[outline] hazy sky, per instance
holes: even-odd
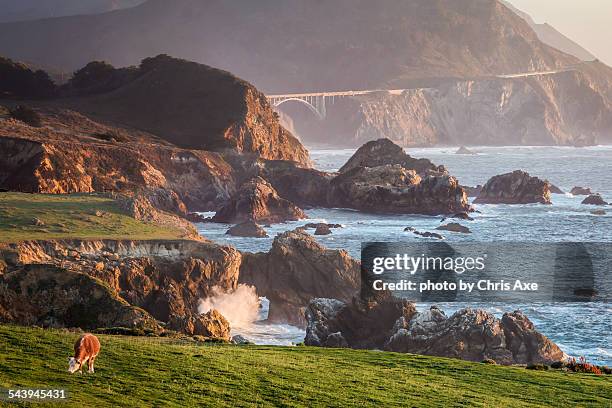
[[[560,32],[578,43],[608,65],[612,66],[612,0],[507,0],[515,6],[530,15],[538,24],[546,22],[553,26]]]

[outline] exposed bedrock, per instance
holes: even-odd
[[[406,154],[402,148],[387,139],[380,139],[368,143],[358,150],[342,168],[340,173],[326,173],[310,169],[296,169],[290,165],[268,161],[263,168],[262,174],[277,190],[281,196],[291,199],[298,205],[349,208],[367,212],[388,213],[446,214],[469,211],[470,207],[464,191],[455,178],[447,174],[443,166],[437,166],[426,159],[415,159]]]
[[[235,225],[229,228],[226,232],[226,234],[234,236],[244,237],[263,238],[268,237],[268,235],[264,229],[258,224],[253,221],[245,221],[245,222]]]
[[[212,220],[215,222],[236,223],[240,223],[248,221],[252,221],[260,223],[278,223],[305,218],[306,216],[302,210],[288,200],[281,198],[273,187],[267,181],[260,177],[256,177],[245,183],[239,189],[229,200],[229,201],[218,210]]]
[[[609,142],[612,134],[612,101],[610,97],[610,69],[602,64],[588,63],[579,66],[579,70],[538,77],[504,79],[498,78],[484,78],[472,80],[448,80],[434,86],[406,90],[400,95],[380,93],[343,100],[328,109],[327,119],[321,124],[296,126],[306,141],[332,146],[353,147],[378,138],[383,135],[403,147],[446,145],[587,145]]]
[[[500,320],[484,310],[463,309],[448,317],[435,306],[425,312],[417,313],[412,303],[394,298],[389,298],[366,304],[357,300],[347,303],[332,299],[315,299],[311,301],[306,312],[308,322],[305,344],[315,346],[365,348],[457,358],[473,361],[492,359],[501,364],[550,363],[564,359],[564,353],[553,342],[537,331],[527,317],[519,311],[507,313]]]
[[[45,292],[45,277],[60,269],[65,274],[82,275],[82,280],[94,282],[123,304],[140,310],[153,320],[163,322],[167,328],[193,334],[206,335],[204,331],[197,329],[203,321],[198,310],[200,300],[212,295],[213,288],[229,292],[236,288],[242,255],[235,249],[206,242],[190,241],[96,241],[69,240],[65,241],[32,241],[15,244],[3,244],[0,248],[0,257],[6,265],[6,270],[0,280],[7,280],[15,272],[34,264],[41,264],[37,267],[41,272],[37,275],[28,275],[42,297]],[[86,316],[89,322],[76,324],[64,315],[59,316],[48,325],[86,327],[111,325],[129,327],[140,324],[138,320],[104,320],[104,309],[96,309],[101,315]],[[46,312],[42,309],[29,307],[29,314],[14,315],[4,320],[22,324],[29,324],[33,321],[44,321]],[[49,308],[63,307],[63,302],[79,304],[76,299],[58,296],[50,299]],[[10,297],[1,303],[4,310],[14,310]]]
[[[230,332],[230,325],[226,318],[221,313],[215,309],[211,309],[210,311],[199,315],[189,315],[184,317],[177,315],[170,317],[170,326],[181,332],[190,335],[194,335],[203,336],[209,338],[218,339],[228,341],[231,339]]]
[[[526,172],[517,169],[516,171],[492,177],[484,186],[478,196],[473,203],[486,204],[525,204],[532,203],[551,204],[550,182],[531,176]]]
[[[394,213],[447,214],[471,210],[465,192],[454,177],[448,175],[420,177],[414,170],[408,170],[398,165],[385,165],[372,168],[364,167],[358,167],[339,175],[331,181],[328,193],[328,201],[335,207],[353,208],[362,211],[376,213]]]
[[[259,167],[260,175],[270,183],[276,190],[280,196],[302,207],[328,207],[326,191],[328,190],[330,181],[335,177],[335,173],[329,173],[310,168],[304,168],[300,167],[294,163],[285,161],[262,161]]]
[[[604,206],[609,204],[602,198],[600,194],[592,194],[587,197],[581,202],[582,204],[597,205]]]
[[[0,276],[0,283],[3,287],[0,291],[0,321],[7,323],[16,323],[24,325],[36,325],[56,327],[80,327],[86,329],[92,329],[100,327],[124,327],[155,331],[161,331],[161,327],[151,315],[140,308],[131,305],[120,297],[110,288],[102,282],[86,274],[50,265],[31,264],[10,269]]]
[[[444,167],[434,165],[429,159],[417,159],[412,157],[405,152],[403,148],[386,138],[380,139],[368,142],[361,146],[345,164],[340,168],[339,172],[343,173],[359,167],[376,167],[386,165],[400,165],[402,168],[414,170],[417,174],[424,175],[430,172],[441,173],[445,173]]]
[[[91,121],[78,113],[62,111],[43,115],[47,128],[32,128],[18,121],[0,120],[0,188],[16,191],[60,194],[84,192],[119,192],[131,194],[135,191],[148,190],[159,191],[163,189],[178,197],[157,197],[160,204],[166,205],[176,198],[180,199],[191,211],[202,211],[215,209],[235,191],[235,171],[219,154],[211,152],[184,150],[169,145],[143,142],[141,133],[115,128],[110,128]],[[121,142],[95,140],[109,134],[118,134],[128,139]],[[72,136],[66,137],[65,127],[71,127]]]
[[[590,188],[586,187],[585,187],[576,186],[571,189],[570,194],[575,195],[588,195],[586,196],[593,194]]]
[[[305,314],[307,322],[307,330],[304,344],[314,346],[341,347],[339,346],[363,349],[381,349],[383,345],[392,334],[395,322],[401,318],[409,320],[416,312],[414,304],[389,297],[373,305],[354,298],[347,303],[334,299],[317,298],[312,300],[309,304]]]
[[[324,248],[308,233],[297,230],[280,234],[274,239],[271,250],[266,253],[243,253],[239,282],[256,286],[258,296],[265,296],[270,300],[269,320],[275,322],[290,323],[301,327],[305,327],[304,312],[311,299],[318,297],[332,297],[348,302],[359,290],[360,263],[343,250],[332,250]]]

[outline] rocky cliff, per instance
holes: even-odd
[[[233,170],[218,153],[181,149],[160,141],[153,136],[144,132],[104,125],[72,111],[54,109],[41,112],[44,127],[33,128],[19,121],[9,119],[0,121],[0,187],[17,191],[49,193],[100,192],[108,191],[132,193],[141,190],[152,190],[162,188],[174,191],[192,210],[203,209],[213,209],[229,197],[234,188]]]
[[[537,77],[505,79],[497,78],[451,81],[428,88],[406,90],[400,96],[382,93],[338,102],[330,108],[326,123],[313,125],[306,119],[302,128],[296,130],[309,142],[339,146],[357,146],[367,141],[384,136],[403,146],[463,145],[589,145],[612,141],[612,100],[610,96],[610,79],[599,62],[580,65],[579,70]]]
[[[265,296],[270,300],[269,321],[305,326],[304,311],[311,298],[331,296],[347,301],[359,291],[359,262],[353,259],[344,251],[326,249],[305,231],[292,231],[278,235],[268,253],[241,253],[233,248],[212,243],[187,240],[162,241],[72,240],[27,241],[11,244],[0,244],[0,321],[17,323],[90,328],[116,326],[160,331],[164,328],[191,334],[207,335],[211,330],[223,334],[223,319],[218,327],[212,320],[215,314],[203,316],[199,309],[201,301],[219,293],[230,293],[236,289],[239,282],[255,286],[259,296]],[[75,308],[86,310],[77,317]],[[23,304],[14,304],[19,298]],[[44,304],[45,295],[49,301]]]
[[[83,111],[105,120],[148,131],[180,147],[202,150],[215,151],[234,149],[242,153],[256,153],[266,159],[292,160],[304,164],[309,164],[308,153],[298,140],[280,125],[278,116],[271,108],[264,95],[252,85],[227,72],[204,65],[163,55],[142,60],[138,68],[131,71],[126,80],[116,82],[118,87],[107,92],[66,102],[73,109]],[[112,71],[102,76],[112,76]]]
[[[242,254],[234,249],[206,242],[190,241],[98,241],[65,240],[61,241],[33,241],[0,245],[0,258],[5,269],[0,275],[2,290],[0,294],[0,319],[5,322],[88,328],[109,327],[115,326],[160,331],[163,327],[191,334],[207,335],[212,332],[223,333],[224,321],[219,318],[218,324],[213,322],[215,315],[202,316],[198,309],[200,301],[211,295],[214,290],[232,291],[237,285]]]
[[[521,364],[550,363],[563,360],[565,355],[556,344],[537,331],[529,319],[522,312],[505,313],[500,320],[484,310],[463,309],[448,317],[434,305],[427,311],[417,313],[414,304],[396,298],[388,297],[375,302],[365,303],[357,299],[347,303],[332,299],[314,299],[307,308],[306,315],[308,323],[305,341],[307,345],[330,347],[344,347],[374,349],[448,357],[474,361],[492,360],[500,364]]]
[[[248,79],[267,93],[309,92],[323,90],[374,89],[411,89],[399,98],[381,94],[328,107],[329,119],[321,125],[310,116],[306,125],[295,122],[297,131],[309,142],[340,146],[356,146],[374,138],[389,137],[403,146],[445,144],[591,144],[611,142],[612,134],[609,66],[596,62],[580,65],[578,72],[542,77],[499,79],[495,75],[552,70],[579,65],[580,59],[545,44],[534,30],[534,26],[497,0],[385,0],[377,2],[344,0],[325,3],[304,0],[253,2],[237,0],[231,2],[182,0],[170,3],[159,0],[151,0],[138,7],[107,14],[5,24],[0,24],[0,52],[13,58],[74,70],[93,60],[107,60],[119,66],[133,65],[150,54],[169,53],[226,69]],[[131,100],[128,110],[152,112],[162,121],[170,113],[184,119],[183,112],[195,111],[204,117],[211,111],[202,99],[202,86],[185,87],[183,77],[170,78],[160,71],[147,73],[157,86],[143,89],[138,80],[116,95],[101,98],[102,106],[92,102],[90,111],[125,120],[130,124],[143,125],[143,120],[133,113],[127,118],[123,101]],[[218,122],[213,126],[224,130],[208,142],[257,151],[269,158],[280,154],[262,143],[258,123],[272,120],[260,95],[249,88],[238,98],[247,102],[246,120]],[[193,128],[203,124],[192,116],[171,126],[146,120],[145,128],[192,145],[203,143]],[[148,95],[157,98],[170,97],[163,109],[151,110]],[[190,97],[177,99],[173,90],[164,87],[171,82]],[[272,139],[290,139],[286,132],[272,129]],[[193,74],[190,68],[184,67],[185,80]],[[303,160],[303,154],[294,153],[293,159]]]
[[[240,271],[240,282],[255,286],[259,296],[266,296],[270,301],[270,306],[268,319],[273,322],[288,323],[305,327],[304,312],[309,301],[315,297],[328,296],[348,301],[359,291],[360,263],[349,256],[345,250],[330,250],[323,247],[308,233],[297,230],[281,234],[276,237],[269,252],[265,253],[244,253]]]

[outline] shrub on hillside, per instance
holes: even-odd
[[[551,364],[551,368],[556,369],[560,369],[564,367],[565,365],[566,364],[562,361],[556,361]]]
[[[15,62],[6,58],[0,57],[0,97],[17,98],[45,98],[54,96],[57,91],[57,87],[46,72],[41,70],[32,71],[27,65]]]
[[[10,111],[11,117],[15,119],[23,122],[31,126],[36,127],[41,127],[42,123],[40,115],[36,111],[29,107],[24,105],[19,105],[14,109]]]
[[[123,68],[117,69],[107,62],[99,61],[94,61],[89,63],[84,67],[75,72],[72,77],[68,82],[64,89],[80,95],[86,95],[103,93],[112,91],[127,83],[133,79],[137,72],[137,68]]]
[[[548,366],[544,364],[531,364],[526,366],[527,369],[541,371],[545,371],[549,369],[549,366]]]

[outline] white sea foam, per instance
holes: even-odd
[[[451,147],[416,149],[408,149],[410,156],[430,158],[435,164],[442,164],[464,185],[484,184],[491,176],[519,169],[549,180],[565,190],[577,185],[587,186],[600,193],[608,201],[612,201],[612,184],[609,179],[612,162],[612,146],[599,146],[583,148],[563,147],[554,148],[537,146],[521,147],[479,147],[471,147],[485,154],[474,156],[456,155]],[[582,197],[567,194],[553,196],[553,205],[475,205],[482,213],[473,214],[475,221],[469,223],[472,234],[444,234],[450,244],[460,241],[530,241],[535,243],[564,241],[587,242],[612,242],[612,216],[595,216],[589,213],[591,209],[581,205]],[[423,231],[435,229],[440,223],[440,217],[413,215],[386,215],[361,213],[353,210],[317,208],[306,210],[310,220],[274,225],[266,230],[271,238],[257,239],[244,238],[233,239],[225,234],[228,225],[207,223],[197,225],[202,235],[217,242],[234,245],[240,250],[253,252],[268,251],[276,234],[311,221],[343,224],[345,228],[333,231],[331,237],[314,237],[330,248],[346,249],[353,257],[359,258],[361,243],[365,241],[398,241],[423,242],[422,238],[404,232],[405,227],[410,226]],[[612,308],[605,304],[576,304],[555,305],[481,305],[451,304],[441,307],[450,315],[452,311],[465,306],[489,308],[498,318],[505,312],[521,308],[534,323],[539,331],[561,345],[563,350],[574,356],[584,355],[590,360],[596,360],[601,364],[612,363],[609,346],[612,323],[609,318]],[[253,340],[268,343],[279,341],[289,344],[303,336],[303,332],[298,329],[279,326],[266,327],[265,322],[257,321],[244,330],[253,330]],[[321,170],[339,169],[355,150],[342,149],[331,151],[311,151],[311,156]],[[559,158],[560,153],[570,158]]]
[[[212,309],[216,309],[229,321],[232,335],[239,334],[256,344],[267,345],[290,345],[303,341],[304,331],[296,327],[286,324],[271,324],[266,322],[269,309],[269,302],[267,298],[257,296],[256,289],[252,286],[240,284],[234,291],[226,292],[217,287],[213,289],[213,295],[200,301],[198,308],[198,313],[205,313]]]

